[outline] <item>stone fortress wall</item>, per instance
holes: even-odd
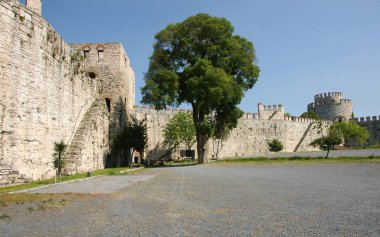
[[[41,0],[27,0],[28,8],[21,4],[16,0],[0,0],[0,159],[0,186],[53,177],[55,173],[53,166],[53,143],[63,140],[68,146],[65,158],[66,164],[64,173],[71,174],[104,168],[109,152],[109,146],[112,134],[125,124],[128,115],[134,115],[138,118],[147,118],[148,134],[147,156],[154,157],[162,155],[163,129],[173,114],[186,111],[178,109],[159,111],[142,106],[140,111],[135,105],[135,76],[128,57],[121,43],[96,43],[66,44],[48,22],[40,16],[41,10]],[[267,106],[259,103],[257,113],[246,113],[240,120],[236,129],[232,131],[219,157],[245,156],[268,152],[267,141],[275,138],[284,143],[284,152],[307,151],[316,149],[308,145],[312,140],[321,136],[314,128],[315,120],[285,116],[283,105]],[[351,100],[344,100],[341,93],[329,93],[315,97],[315,102],[307,108],[321,114],[323,118],[334,120],[341,118],[347,120],[351,117],[352,109]],[[212,146],[210,141],[207,145],[207,157],[212,157]],[[332,121],[324,121],[326,129]],[[374,125],[374,129],[378,129],[378,125]]]
[[[326,93],[315,95],[314,99],[314,103],[308,105],[307,109],[310,113],[312,111],[317,113],[321,119],[335,121],[335,122],[340,121],[349,121],[352,117],[352,101],[349,99],[344,99],[342,92],[329,92]]]
[[[84,51],[75,52],[78,48],[66,44],[50,24],[39,15],[40,0],[27,1],[27,8],[17,0],[0,0],[0,142],[0,185],[14,184],[53,177],[55,173],[53,165],[53,143],[63,140],[67,145],[65,173],[69,174],[104,168],[106,159],[109,149],[109,136],[110,128],[120,126],[119,122],[126,118],[126,111],[130,110],[134,102],[134,74],[124,50],[120,44],[102,44],[104,60],[98,63],[95,77],[87,71],[94,65],[91,58],[83,59]],[[112,85],[106,82],[112,80]]]
[[[284,116],[283,110],[284,106],[266,106],[260,103],[258,105],[258,113],[263,117],[259,117],[255,112],[253,117],[252,113],[247,113],[239,120],[237,128],[233,130],[228,138],[224,143],[224,147],[219,155],[220,158],[240,156],[247,156],[259,153],[265,153],[270,152],[266,141],[274,139],[279,139],[284,145],[284,152],[316,151],[317,149],[308,145],[315,139],[321,136],[314,127],[316,122],[315,120],[298,117],[290,117]],[[147,157],[157,158],[165,153],[162,144],[164,140],[163,133],[165,126],[173,115],[179,112],[186,112],[191,113],[191,110],[177,109],[169,109],[157,111],[152,107],[148,108],[144,106],[139,107],[135,105],[133,113],[140,119],[146,118],[147,122],[148,136]],[[206,146],[207,157],[211,159],[213,152],[211,139]],[[326,130],[332,121],[323,121]],[[180,156],[178,152],[174,157]]]
[[[380,145],[380,116],[369,116],[365,117],[355,118],[355,123],[356,121],[359,125],[367,127],[370,132],[371,136],[369,142],[370,144],[379,143]]]

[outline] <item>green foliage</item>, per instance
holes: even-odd
[[[316,113],[312,111],[308,112],[304,112],[301,116],[301,117],[306,118],[314,119],[316,120],[320,120],[320,118],[317,113]]]
[[[63,140],[60,142],[55,142],[54,145],[54,161],[53,159],[54,168],[58,170],[58,174],[59,178],[60,179],[62,172],[63,169],[65,164],[64,159],[64,154],[67,147]]]
[[[212,17],[207,14],[199,14],[191,17],[180,23],[169,25],[155,36],[154,52],[150,58],[149,69],[145,77],[145,85],[142,89],[143,103],[154,105],[156,109],[162,109],[171,106],[177,106],[182,103],[188,103],[192,105],[194,122],[196,131],[198,155],[200,164],[204,162],[204,147],[213,130],[206,115],[222,113],[224,118],[235,119],[234,113],[243,96],[245,91],[253,87],[259,76],[259,67],[253,63],[256,57],[252,43],[241,37],[233,34],[233,28],[230,22],[224,18]]]
[[[284,116],[290,117],[294,117],[293,116],[291,113],[287,112],[283,114],[285,115]]]
[[[271,140],[273,141],[268,141],[269,151],[277,153],[278,152],[282,150],[283,150],[284,146],[279,140],[275,139]]]
[[[331,126],[331,129],[336,131],[342,134],[343,138],[343,142],[345,146],[349,146],[352,144],[357,145],[361,145],[367,142],[370,136],[370,134],[367,128],[366,127],[362,127],[359,125],[355,123],[347,122],[343,122],[339,123],[336,123]]]
[[[144,151],[147,143],[147,132],[146,119],[138,120],[136,117],[132,116],[127,123],[127,125],[120,130],[113,138],[112,143],[112,150],[114,153],[123,152],[129,154],[128,159],[128,164],[130,165],[132,161],[132,156],[134,150],[140,153]]]
[[[80,73],[80,69],[82,62],[83,64],[84,58],[84,57],[80,51],[77,51],[72,54],[71,53],[70,62],[73,66],[74,70],[74,75],[78,75]]]
[[[219,154],[224,146],[223,142],[227,139],[232,129],[236,127],[238,119],[243,116],[243,112],[239,108],[235,107],[229,107],[221,107],[216,109],[215,115],[209,119],[211,126],[211,133],[213,153],[215,159],[219,159]]]
[[[313,127],[313,129],[316,129],[317,130],[317,134],[322,134],[323,137],[323,131],[327,128],[326,124],[325,126],[321,120],[317,120]]]
[[[183,143],[189,151],[196,141],[194,123],[191,114],[187,113],[182,113],[175,114],[166,125],[164,132],[164,139],[165,137],[164,144],[171,149],[176,148],[179,144]]]
[[[318,146],[321,150],[325,150],[327,151],[326,158],[327,158],[331,149],[336,145],[338,145],[342,143],[342,134],[338,131],[330,128],[329,133],[328,135],[314,140],[310,145],[316,147]]]

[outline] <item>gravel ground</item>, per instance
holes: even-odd
[[[6,213],[10,218],[0,218],[0,236],[215,236],[380,236],[380,163],[364,164],[324,164],[291,164],[249,165],[222,165],[218,164],[171,168],[157,168],[144,171],[137,175],[154,175],[155,177],[132,185],[115,193],[82,195],[62,206],[35,211],[28,211],[28,204],[10,204],[5,207],[0,207],[0,213]],[[111,187],[110,182],[99,182],[99,188],[104,185]],[[114,180],[116,186],[124,180]]]
[[[363,157],[376,156],[380,156],[380,149],[359,149],[357,150],[334,150],[330,151],[329,156],[330,157]],[[301,152],[291,153],[293,152],[287,153],[265,153],[257,154],[250,156],[245,156],[248,157],[291,157],[295,156],[300,157],[325,157],[327,152],[325,151],[317,151],[313,152]]]
[[[76,182],[72,182],[67,184],[61,183],[58,185],[52,185],[45,188],[43,187],[36,191],[32,191],[32,193],[86,193],[93,194],[106,193],[110,193],[117,192],[127,187],[140,182],[146,181],[156,176],[154,175],[123,175],[121,176],[107,176],[95,177],[92,179],[84,180],[80,180]]]

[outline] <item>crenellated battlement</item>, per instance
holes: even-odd
[[[133,106],[133,113],[153,114],[166,115],[172,115],[176,114],[180,112],[185,113],[185,112],[190,113],[192,113],[192,109],[174,108],[167,108],[163,110],[155,110],[153,106],[149,106],[149,107],[144,105],[140,106],[137,105]]]
[[[314,96],[314,102],[307,105],[307,110],[310,112],[314,112],[318,114],[320,118],[327,120],[338,121],[347,121],[351,119],[352,111],[352,100],[343,98],[343,92],[328,92],[324,93],[318,94]]]
[[[41,0],[26,0],[26,4],[27,8],[28,8],[34,12],[40,15],[42,14],[42,4]]]
[[[144,114],[153,114],[167,116],[171,116],[181,112],[184,113],[192,113],[192,109],[174,108],[167,108],[163,110],[155,110],[153,106],[148,106],[150,107],[143,105],[141,106],[135,105],[132,112],[135,114],[139,113]],[[313,123],[319,122],[318,121],[318,120],[300,117],[291,116],[291,117],[283,115],[283,119],[275,119],[278,120],[283,120],[291,122]],[[240,119],[247,120],[271,120],[267,118],[260,118],[258,113],[246,112],[248,113],[243,113],[242,118]],[[331,124],[332,122],[333,121],[325,120],[321,120],[323,124]],[[279,111],[278,109],[274,111]],[[269,111],[273,111],[273,108],[272,110]]]
[[[342,97],[343,95],[343,93],[341,92],[329,92],[325,93],[321,93],[314,96],[315,101],[317,99],[324,99],[334,97]]]
[[[352,100],[350,99],[341,99],[340,102],[342,104],[352,104]]]
[[[261,103],[259,103],[258,106],[259,111],[277,111],[284,112],[284,106],[282,104],[274,105],[264,105]]]
[[[325,101],[319,101],[321,102],[317,102],[308,104],[308,109],[315,109],[317,107],[322,106],[336,104],[331,102]],[[352,105],[352,100],[350,99],[340,99],[339,104],[347,104]]]
[[[372,122],[376,121],[380,121],[380,115],[378,116],[371,116],[356,118],[354,118],[355,121],[359,123]]]

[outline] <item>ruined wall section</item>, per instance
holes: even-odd
[[[45,20],[15,0],[0,1],[0,87],[0,185],[48,178],[54,176],[53,159],[53,143],[62,140],[69,144],[84,115],[98,94],[95,81],[83,75],[80,68],[73,67],[73,63],[78,66],[80,62],[72,62],[72,50]]]
[[[311,119],[294,117],[285,117],[281,120],[276,120],[260,119],[254,118],[247,113],[244,117],[239,120],[237,128],[233,130],[228,138],[224,143],[224,147],[219,155],[222,158],[238,156],[247,156],[262,153],[268,153],[269,149],[267,144],[267,140],[278,139],[284,144],[284,148],[283,152],[315,151],[319,149],[308,145],[315,139],[321,137],[315,128],[316,121]],[[185,110],[172,109],[167,109],[163,111],[156,111],[151,107],[149,110],[143,105],[140,110],[136,105],[134,112],[138,119],[147,118],[148,138],[147,157],[157,157],[164,154],[165,150],[162,146],[163,139],[163,131],[167,122],[174,114]],[[210,158],[213,156],[211,139],[207,145],[207,157]],[[326,133],[331,122],[327,121],[323,121]],[[194,150],[197,145],[194,145]],[[192,112],[190,110],[185,112]]]

